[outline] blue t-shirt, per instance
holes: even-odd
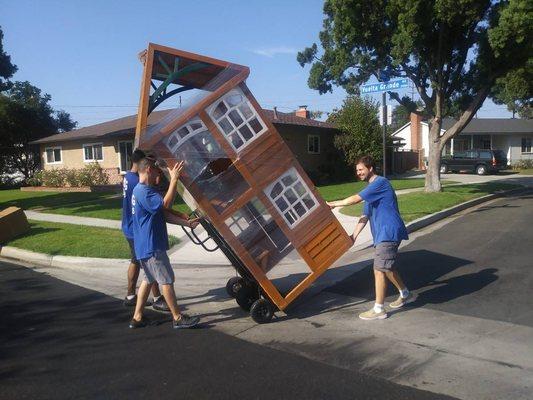
[[[139,178],[138,174],[130,171],[131,172],[127,172],[123,179],[123,192],[122,215],[122,230],[125,237],[129,239],[133,239],[133,225],[131,203],[131,199],[133,190],[138,183],[139,182]]]
[[[160,250],[164,251],[168,250],[168,237],[163,208],[163,199],[154,187],[140,183],[133,189],[132,202],[132,207],[133,225],[135,252],[137,259],[142,260],[152,257],[155,251]]]
[[[381,176],[377,176],[375,180],[359,193],[365,202],[363,214],[369,218],[371,230],[374,242],[374,246],[381,242],[390,241],[398,242],[408,239],[407,230],[399,212],[396,194],[389,181],[385,178]]]

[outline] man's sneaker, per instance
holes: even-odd
[[[400,296],[399,295],[398,299],[393,302],[391,302],[389,306],[394,309],[400,308],[402,307],[413,300],[413,296],[411,292],[408,293],[407,297],[403,298]]]
[[[387,318],[387,314],[384,310],[378,313],[372,308],[371,310],[359,314],[359,318],[365,320],[372,320],[383,319]]]
[[[178,320],[173,320],[172,327],[175,329],[184,329],[191,328],[195,326],[199,323],[199,317],[195,316],[189,316],[186,314],[181,314],[181,318]]]
[[[155,301],[154,301],[152,305],[153,309],[160,311],[168,312],[171,310],[170,309],[165,300],[163,296],[161,296]]]
[[[124,300],[124,306],[129,307],[134,307],[136,305],[137,299],[137,295],[135,295],[130,299],[129,300],[127,296]]]
[[[142,328],[146,326],[147,324],[144,318],[138,321],[132,318],[132,319],[129,324],[129,328],[132,329]]]

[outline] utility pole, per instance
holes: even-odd
[[[382,92],[382,117],[383,121],[382,130],[382,144],[383,164],[382,162],[383,168],[383,177],[386,177],[386,131],[388,115],[387,111],[386,96],[386,92]]]

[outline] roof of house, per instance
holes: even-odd
[[[90,139],[107,138],[120,135],[133,133],[136,125],[137,114],[85,127],[67,132],[58,133],[32,142],[30,144],[39,144],[57,142],[72,141],[82,139]],[[315,127],[331,129],[335,129],[334,124],[296,116],[292,113],[285,113],[277,111],[264,109],[264,112],[269,120],[274,124],[284,124],[291,125]],[[150,114],[148,120],[148,125],[153,125],[161,121],[171,110],[165,110],[155,111]]]
[[[465,128],[461,132],[461,134],[469,135],[474,134],[496,134],[529,133],[533,133],[533,120],[504,118],[473,118]],[[445,131],[450,128],[455,124],[456,120],[452,118],[444,118],[442,125],[442,131]],[[408,122],[392,134],[394,135],[409,126],[412,122]],[[423,124],[427,124],[427,121],[422,121]]]
[[[462,133],[467,134],[491,134],[514,133],[533,133],[533,120],[504,118],[473,118],[463,130]],[[456,120],[452,118],[444,118],[442,125],[442,129],[446,130],[453,126]]]

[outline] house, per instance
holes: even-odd
[[[452,155],[456,152],[472,149],[497,149],[502,150],[506,153],[509,166],[521,160],[533,159],[533,151],[532,147],[533,137],[533,120],[501,118],[489,118],[485,119],[473,118],[460,134],[446,143],[443,153]],[[402,139],[404,145],[399,151],[418,153],[417,165],[413,168],[425,169],[425,163],[428,153],[429,124],[419,115],[412,112],[409,122],[393,133],[393,137]],[[452,126],[456,121],[450,117],[443,120],[441,134]]]
[[[129,116],[67,132],[57,134],[31,142],[40,146],[41,164],[44,170],[59,168],[79,169],[90,162],[98,162],[109,176],[110,183],[121,183],[121,176],[130,168],[129,157],[132,153],[134,140],[137,115]],[[335,151],[333,144],[333,137],[337,131],[332,124],[312,119],[306,106],[301,106],[295,113],[283,113],[276,109],[263,111],[269,120],[276,128],[284,140],[305,170],[311,172],[317,170],[319,166],[327,162],[331,152]],[[172,110],[153,111],[148,118],[148,124],[157,124],[167,116]]]

